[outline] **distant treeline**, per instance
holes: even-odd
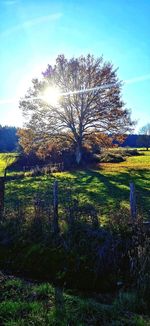
[[[16,127],[4,126],[2,127],[0,124],[0,152],[11,152],[16,150],[18,146],[18,142],[17,129]],[[125,141],[121,144],[120,144],[116,142],[119,146],[124,147],[130,147],[134,148],[139,147],[145,147],[144,141],[140,141],[142,140],[140,135],[134,134],[132,135],[128,135]]]
[[[134,135],[128,135],[124,142],[121,144],[121,147],[131,147],[135,148],[139,146],[139,138],[140,136],[136,134],[132,134]]]
[[[150,137],[149,135],[145,135],[131,134],[133,135],[128,135],[124,142],[121,145],[121,147],[132,147],[130,148],[143,147],[143,148],[146,147],[148,149],[150,146]]]
[[[3,126],[3,128],[0,124],[0,152],[11,152],[16,150],[18,145],[17,127]]]

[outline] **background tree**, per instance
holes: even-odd
[[[0,152],[10,152],[15,151],[18,145],[17,128],[8,126],[3,126],[3,128],[0,124]]]
[[[34,146],[40,147],[40,144],[49,142],[50,138],[59,137],[63,137],[63,141],[66,136],[73,145],[76,157],[76,162],[79,164],[82,158],[82,149],[90,134],[97,132],[114,135],[115,134],[124,134],[132,129],[132,124],[129,111],[126,109],[121,97],[121,83],[117,77],[117,73],[112,64],[108,62],[104,62],[103,57],[95,58],[91,55],[87,55],[86,57],[72,58],[69,60],[63,55],[59,55],[54,66],[48,65],[46,70],[43,74],[42,80],[34,79],[32,82],[32,88],[29,89],[24,99],[21,99],[20,106],[26,119],[25,127],[31,132],[26,132],[27,137]],[[59,99],[58,103],[52,103],[55,92],[59,92]],[[48,95],[48,91],[50,98],[48,102],[44,94]],[[32,142],[31,140],[32,133]]]
[[[138,141],[139,146],[146,147],[147,151],[149,149],[150,145],[150,123],[147,124],[140,129]]]

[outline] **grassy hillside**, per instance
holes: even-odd
[[[131,169],[136,170],[150,170],[150,151],[142,150],[140,148],[139,153],[141,155],[137,156],[131,156],[126,158],[126,161],[119,163],[113,163],[109,164],[109,163],[102,164],[103,169],[108,169],[109,171],[112,170],[116,171],[121,170],[126,170],[130,172]],[[123,152],[123,149],[122,150]]]
[[[60,207],[65,201],[69,192],[73,198],[77,199],[80,206],[83,206],[91,204],[98,210],[101,219],[105,219],[109,214],[111,217],[111,213],[120,209],[128,213],[129,209],[129,184],[131,180],[135,183],[137,194],[137,200],[139,211],[145,218],[149,218],[150,206],[150,152],[143,151],[140,156],[128,157],[126,161],[122,163],[114,163],[101,164],[94,170],[85,170],[70,172],[57,173],[45,176],[29,177],[24,178],[7,182],[6,187],[6,197],[5,195],[6,202],[13,206],[18,202],[26,203],[33,199],[33,196],[36,194],[44,200],[51,201],[52,191],[52,185],[55,179],[57,179],[59,183],[59,197]]]

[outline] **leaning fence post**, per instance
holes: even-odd
[[[59,181],[55,180],[53,186],[53,206],[54,210],[53,221],[53,229],[54,233],[58,233],[59,231],[58,216],[58,182]]]
[[[135,187],[133,182],[130,182],[130,210],[132,221],[136,221],[135,220],[137,216],[137,211],[136,200],[136,196]]]
[[[5,177],[0,177],[0,220],[3,216],[4,206],[4,199],[5,185]]]

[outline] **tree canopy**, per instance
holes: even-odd
[[[61,145],[65,141],[69,142],[74,149],[77,163],[80,163],[82,156],[82,148],[91,135],[97,134],[114,135],[122,135],[132,130],[133,124],[130,118],[130,112],[126,108],[121,95],[121,91],[122,83],[118,80],[117,71],[110,62],[104,62],[103,57],[95,58],[90,54],[85,57],[67,59],[63,54],[58,56],[54,65],[48,65],[46,70],[42,74],[41,80],[36,79],[32,80],[32,86],[20,101],[20,107],[26,120],[25,125],[26,131],[22,133],[20,142],[24,149],[33,150],[38,150],[57,140]]]
[[[139,137],[139,145],[143,147],[143,146],[146,147],[147,151],[149,149],[150,145],[150,123],[148,123],[140,129],[139,134],[140,134]]]

